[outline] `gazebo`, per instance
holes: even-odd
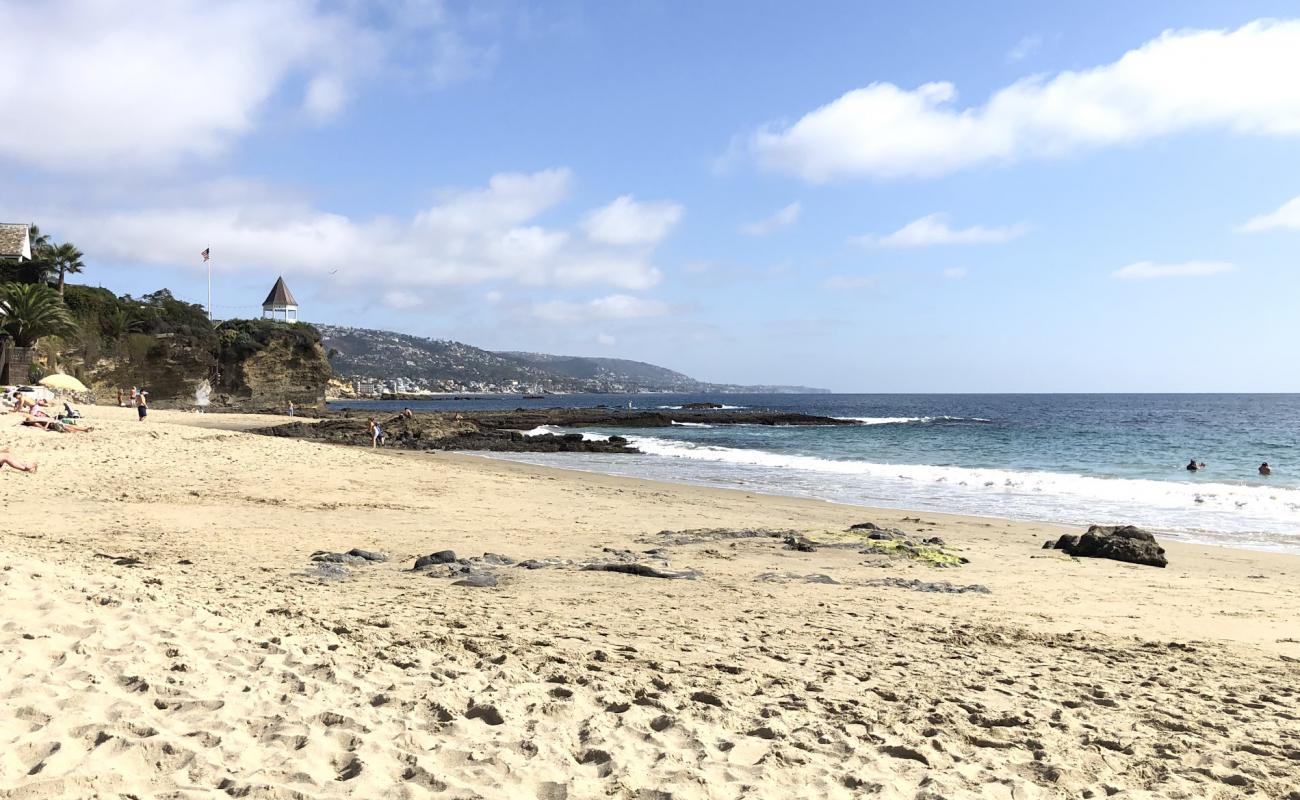
[[[282,277],[278,277],[276,282],[262,305],[263,311],[263,318],[291,322],[298,321],[298,304]]]

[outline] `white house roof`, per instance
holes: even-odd
[[[25,259],[30,260],[32,256],[29,232],[30,226],[26,224],[18,224],[0,223],[0,258]]]

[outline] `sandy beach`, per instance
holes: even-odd
[[[1010,521],[884,510],[553,470],[471,456],[377,451],[265,437],[247,431],[277,418],[156,411],[141,425],[131,409],[90,408],[92,434],[57,434],[17,427],[17,415],[0,416],[0,444],[41,462],[36,476],[4,469],[0,562],[0,798],[200,798],[771,798],[1300,797],[1300,557],[1164,542],[1171,565],[1163,569],[1067,556],[1041,547],[1066,529]],[[867,521],[942,540],[970,563],[951,568],[867,555],[847,527]],[[415,558],[443,550],[481,558],[497,586],[459,586],[445,567],[413,572]],[[694,575],[674,580],[578,568],[619,559]],[[356,548],[387,554],[388,560],[321,565],[311,554]],[[755,529],[794,530],[821,544],[814,553],[788,549],[780,537],[734,535]]]

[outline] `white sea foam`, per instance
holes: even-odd
[[[1294,549],[1300,547],[1300,489],[1250,485],[1094,477],[1081,474],[907,464],[886,464],[709,445],[652,437],[631,437],[630,444],[648,455],[677,460],[731,465],[750,482],[772,491],[920,508],[1080,523],[1132,522],[1160,529],[1187,532],[1259,534],[1249,541]],[[687,475],[680,467],[672,470],[686,480],[708,480]],[[1223,541],[1220,536],[1201,537]]]
[[[712,428],[713,426],[706,423],[686,422],[672,421],[670,425],[682,427],[703,428]]]
[[[713,409],[701,409],[704,410],[743,410],[749,408],[746,406],[738,406],[722,404],[717,408]],[[660,405],[656,407],[661,410],[683,410],[683,405]]]
[[[992,421],[988,419],[975,417],[935,416],[923,416],[921,417],[835,417],[840,420],[856,422],[863,425],[904,424],[941,422],[969,422],[986,423]]]
[[[544,426],[539,426],[527,431],[520,431],[523,435],[532,437],[546,435],[564,436],[576,432],[553,426]],[[609,437],[592,433],[582,432],[583,439],[587,441],[606,441]]]

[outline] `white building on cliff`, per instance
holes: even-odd
[[[276,282],[262,305],[263,311],[263,318],[292,322],[298,321],[298,304],[282,277],[278,277]]]

